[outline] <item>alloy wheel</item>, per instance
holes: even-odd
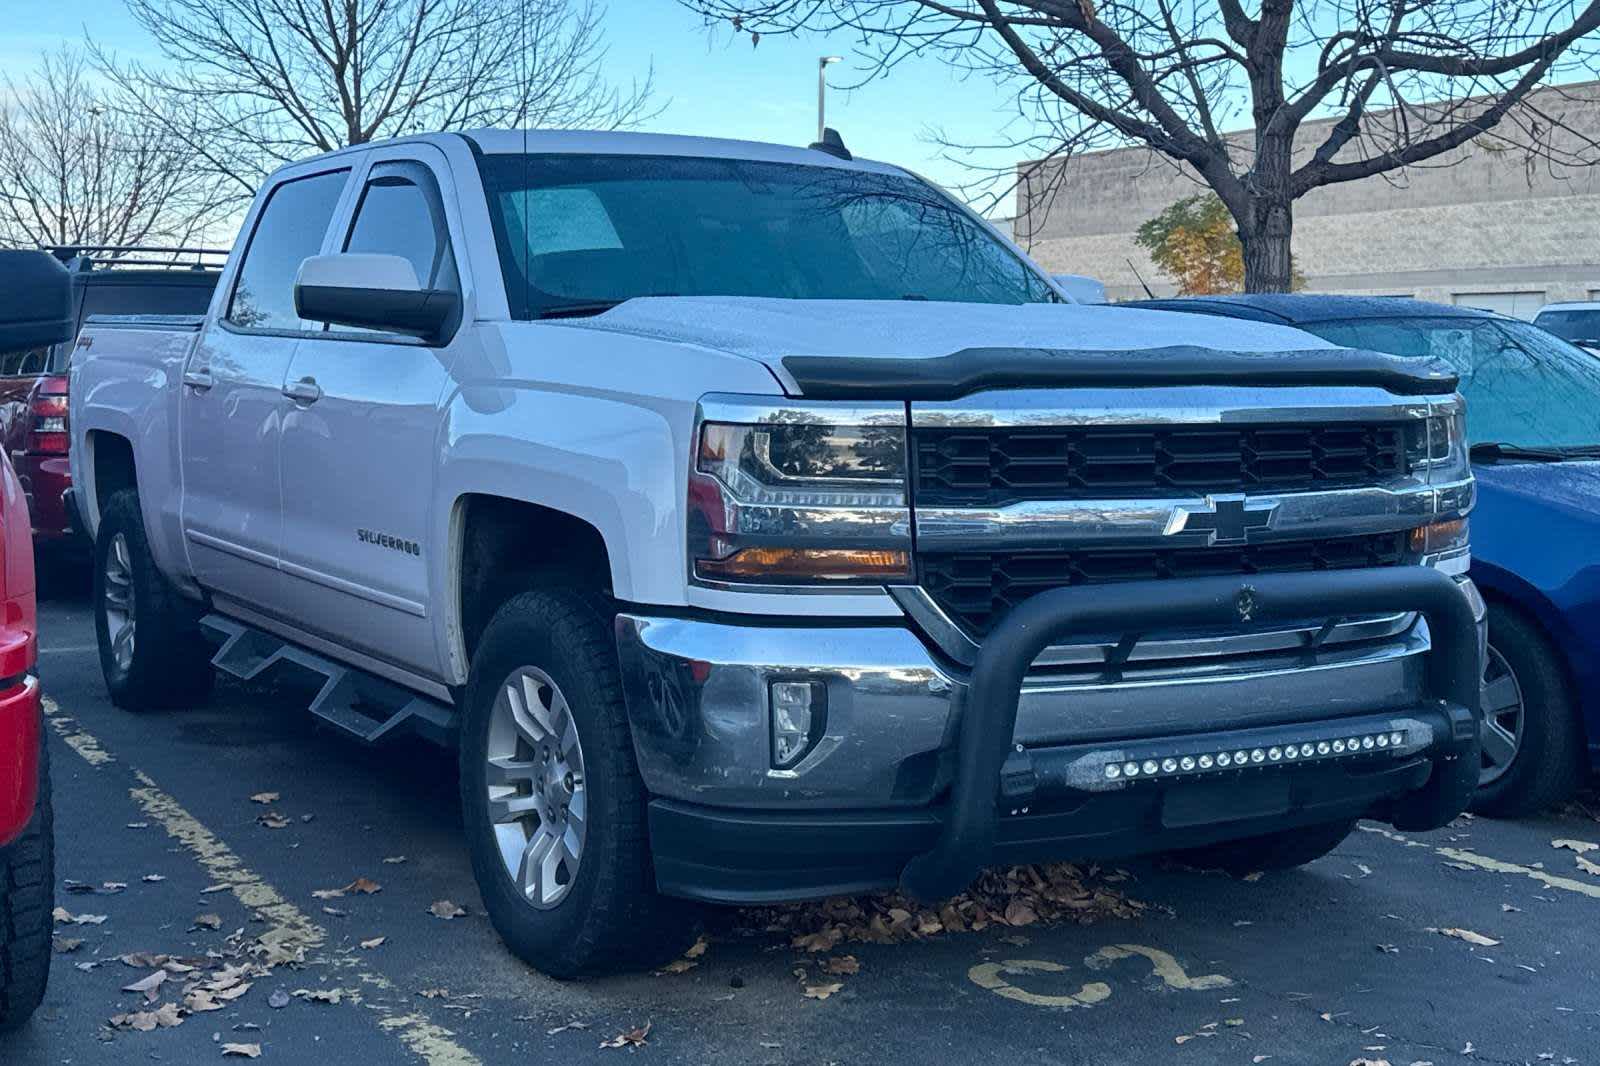
[[[1520,748],[1525,719],[1524,697],[1518,680],[1506,660],[1494,646],[1489,645],[1482,693],[1483,719],[1481,728],[1482,752],[1480,787],[1496,781],[1509,770]]]
[[[586,841],[587,796],[583,750],[569,705],[551,676],[536,667],[524,666],[512,672],[501,685],[489,721],[486,761],[486,782],[489,811],[505,870],[530,904],[541,909],[556,907],[567,896],[576,877]]]
[[[108,549],[104,567],[104,585],[101,607],[105,614],[107,635],[110,642],[112,658],[119,671],[126,671],[131,667],[135,648],[136,626],[136,609],[130,548],[126,535],[120,532],[114,535]]]

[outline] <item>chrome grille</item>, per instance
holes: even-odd
[[[1215,493],[1313,490],[1377,484],[1408,475],[1422,444],[1423,426],[1415,422],[1160,426],[1097,425],[1076,427],[916,427],[912,434],[913,482],[917,506],[1000,506],[1021,501],[1128,498]]]

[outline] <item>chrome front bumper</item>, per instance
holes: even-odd
[[[771,810],[915,807],[928,805],[949,782],[957,716],[968,678],[963,668],[936,654],[906,625],[777,626],[619,614],[615,630],[638,761],[647,787],[656,797],[712,806]],[[1113,679],[1098,671],[1037,670],[1026,679],[1019,701],[1015,740],[1028,746],[1233,730],[1385,712],[1413,705],[1423,692],[1425,653],[1431,648],[1426,623],[1419,619],[1401,632],[1316,649],[1138,664]],[[768,697],[772,681],[819,681],[827,687],[827,728],[811,752],[792,770],[772,769]],[[1482,638],[1484,606],[1471,582],[1460,578],[1471,598]]]

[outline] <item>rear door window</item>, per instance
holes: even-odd
[[[296,330],[320,328],[318,324],[301,320],[294,312],[293,285],[302,261],[318,254],[350,171],[341,170],[283,182],[270,193],[245,252],[226,318],[229,323],[242,328],[264,330]]]

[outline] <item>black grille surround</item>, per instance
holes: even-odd
[[[1390,533],[1274,542],[1233,547],[1196,547],[1005,551],[918,552],[917,580],[952,619],[979,640],[1013,607],[1037,593],[1064,586],[1224,575],[1330,570],[1397,566],[1413,560],[1408,548],[1409,530]]]
[[[1210,493],[1311,491],[1382,483],[1411,474],[1413,457],[1423,449],[1425,428],[1418,422],[1247,425],[1032,427],[915,427],[912,432],[913,489],[916,506],[995,507],[1025,501],[1162,497]]]

